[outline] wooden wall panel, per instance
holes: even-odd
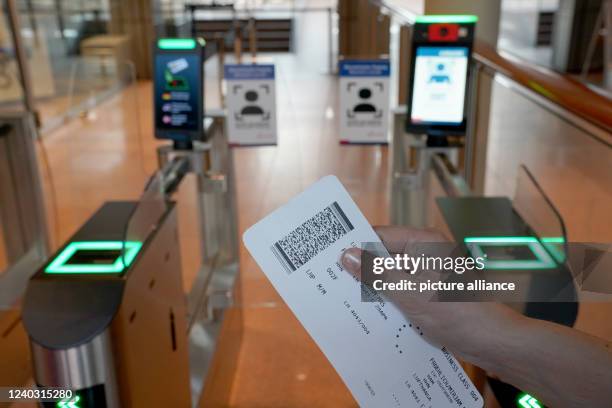
[[[400,31],[399,71],[398,75],[399,79],[398,84],[399,88],[398,93],[398,99],[397,104],[407,104],[408,86],[410,71],[411,46],[412,36],[412,27],[408,26],[401,26]]]
[[[134,63],[136,71],[136,75],[138,79],[152,79],[152,45],[155,38],[154,21],[154,4],[152,0],[132,0],[128,1],[118,0],[110,0],[110,6],[111,18],[109,24],[109,33],[117,35],[124,35],[128,37],[128,59]]]
[[[339,51],[341,56],[345,58],[376,58],[389,53],[390,25],[390,17],[386,15],[381,14],[379,7],[370,3],[368,0],[339,0],[338,4],[339,22]]]

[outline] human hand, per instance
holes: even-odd
[[[492,303],[452,302],[430,301],[430,297],[401,291],[392,291],[388,299],[398,306],[413,324],[418,327],[429,340],[439,345],[443,345],[463,359],[477,363],[481,348],[487,342],[495,342],[495,337],[517,325],[521,324],[525,318],[505,305]],[[405,227],[386,226],[374,228],[388,250],[392,255],[405,253],[412,245],[422,243],[443,243],[448,241],[440,232],[433,230],[417,229]],[[345,269],[359,279],[361,275],[361,249],[352,248],[343,253],[342,262]],[[404,271],[389,271],[379,277],[388,283],[407,278]],[[427,279],[426,272],[416,279]]]
[[[609,391],[612,378],[612,344],[571,328],[548,322],[525,317],[506,306],[498,303],[438,302],[417,293],[393,292],[388,297],[430,341],[446,347],[458,357],[484,369],[488,373],[524,391],[536,396],[548,406],[575,408],[612,407],[612,395]],[[399,227],[379,227],[375,229],[389,253],[406,253],[413,244],[442,242],[446,241],[443,235],[436,231]],[[345,269],[359,279],[361,275],[361,250],[349,249],[342,255],[342,262]],[[378,277],[388,282],[398,281],[406,276],[404,271],[388,271]]]

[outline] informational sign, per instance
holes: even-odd
[[[154,59],[154,75],[155,133],[156,137],[172,139],[178,141],[187,141],[203,139],[203,44],[193,39],[160,39],[157,43]]]
[[[464,109],[468,62],[468,47],[448,47],[420,46],[416,52],[416,57],[413,92],[411,111],[411,119],[413,123],[460,125],[464,118]]]
[[[340,143],[388,143],[389,102],[389,83],[390,65],[389,60],[344,60],[339,63],[340,83],[340,107],[338,115],[340,122]]]
[[[228,114],[228,139],[230,144],[239,145],[268,145],[277,143],[275,83],[275,67],[271,64],[259,64],[243,65],[229,64],[225,66],[224,73],[227,87],[226,102]]]

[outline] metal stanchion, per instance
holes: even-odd
[[[202,267],[192,289],[188,295],[189,313],[193,320],[203,304],[208,304],[214,293],[224,292],[223,297],[231,298],[231,294],[225,292],[231,291],[232,285],[210,288],[211,277],[216,271],[230,265],[228,274],[232,275],[231,284],[237,271],[238,253],[237,222],[233,181],[233,165],[225,134],[225,119],[220,115],[213,118],[208,116],[205,121],[206,132],[209,136],[207,142],[194,142],[192,150],[175,150],[172,145],[160,146],[157,151],[160,168],[176,157],[188,157],[192,171],[197,179],[198,221],[199,229]]]
[[[482,70],[482,66],[479,62],[475,61],[470,65],[470,75],[472,79],[468,91],[468,112],[469,116],[467,121],[465,155],[465,178],[469,184],[472,184],[475,171],[476,142],[477,138],[478,99],[480,75]]]
[[[237,63],[242,63],[242,30],[237,20],[234,24],[234,52]]]
[[[189,366],[192,388],[192,401],[199,401],[207,374],[216,349],[220,328],[227,310],[232,310],[231,316],[235,338],[223,340],[240,343],[241,323],[236,326],[236,319],[240,314],[240,307],[232,307],[241,302],[235,298],[237,293],[234,289],[234,282],[238,272],[238,259],[237,212],[236,205],[232,156],[227,141],[224,113],[220,112],[212,117],[209,113],[205,121],[206,142],[193,142],[193,150],[175,150],[172,145],[158,148],[158,158],[160,167],[177,157],[188,157],[192,171],[197,178],[198,222],[202,260],[202,265],[187,297],[190,360],[195,362]]]
[[[222,38],[217,38],[217,42],[218,52],[217,51],[218,59],[218,87],[219,95],[221,99],[221,106],[224,106],[224,102],[225,97],[223,91],[223,85],[222,85],[224,77],[225,53],[225,40],[222,36]]]
[[[430,196],[429,185],[429,178],[432,168],[432,162],[435,156],[443,155],[451,162],[456,164],[458,160],[458,149],[454,147],[433,147],[427,146],[427,135],[407,134],[404,129],[406,116],[406,106],[399,106],[393,113],[392,159],[391,170],[392,174],[391,203],[390,215],[392,224],[399,225],[408,225],[416,227],[427,227],[429,217],[428,206]]]

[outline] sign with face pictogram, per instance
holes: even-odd
[[[275,83],[275,66],[268,64],[260,64],[240,65],[232,64],[224,66],[224,72],[227,88],[226,100],[227,114],[228,138],[230,144],[241,145],[268,145],[277,143]]]
[[[390,65],[389,60],[344,60],[339,63],[340,85],[340,107],[338,115],[340,122],[340,143],[388,143],[389,97],[389,81]]]

